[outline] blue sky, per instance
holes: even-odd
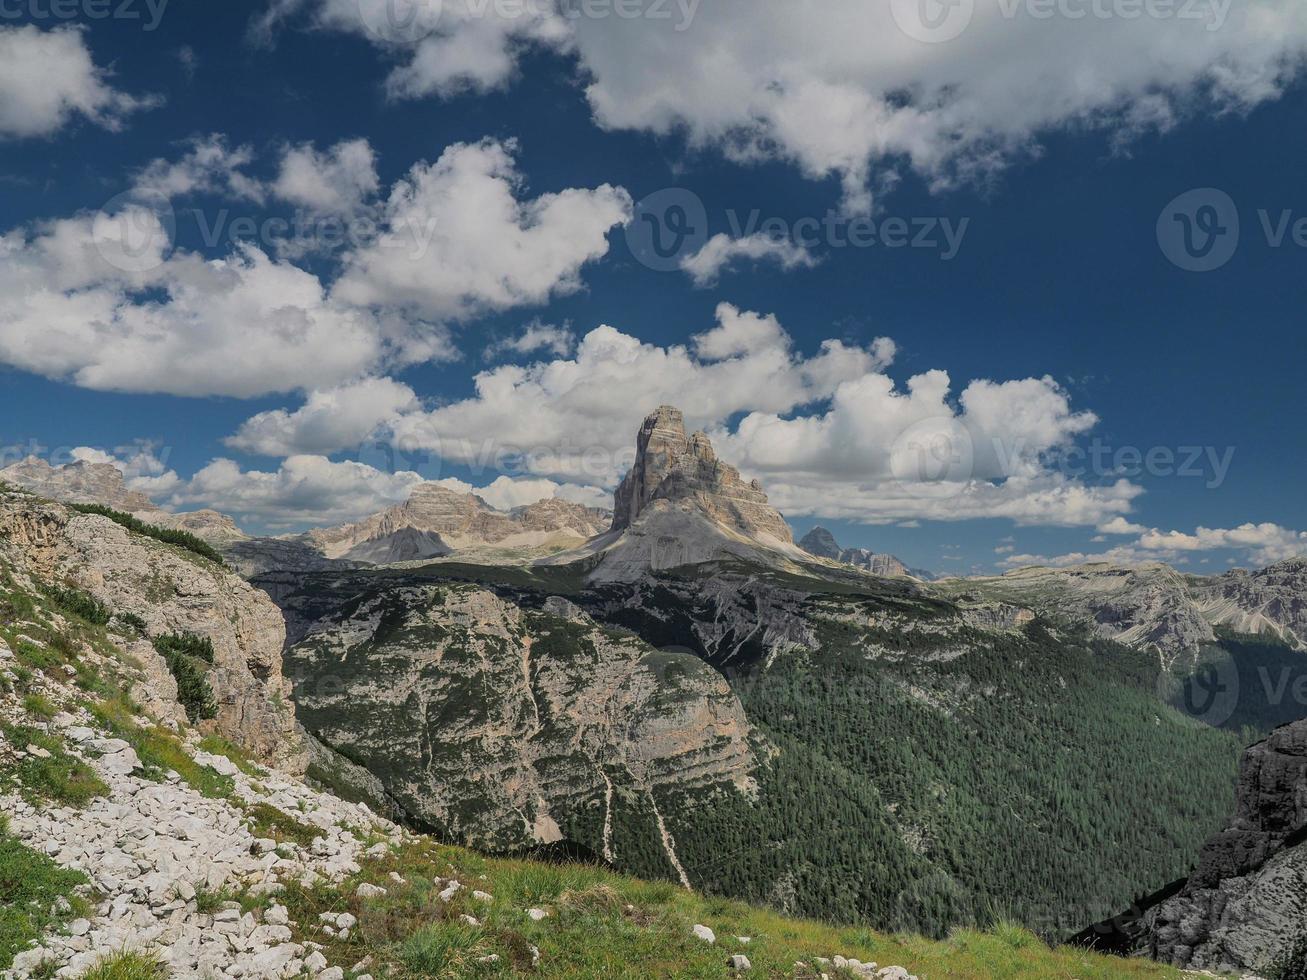
[[[114,454],[135,481],[167,506],[226,508],[251,529],[285,529],[354,516],[403,496],[418,477],[459,479],[502,506],[548,493],[598,501],[615,478],[639,417],[666,397],[711,431],[722,454],[762,481],[799,531],[823,522],[845,543],[894,552],[913,565],[954,573],[1078,555],[1174,561],[1197,572],[1266,561],[1306,550],[1301,437],[1305,247],[1294,243],[1292,221],[1305,217],[1301,16],[1280,3],[1246,3],[1281,17],[1275,49],[1234,10],[1184,58],[1137,79],[1118,60],[1171,44],[1185,24],[1128,24],[1091,36],[1074,20],[997,28],[1039,31],[1070,74],[1087,64],[1102,73],[1100,94],[1084,97],[1081,86],[1016,100],[991,80],[1005,66],[1017,93],[1058,88],[1059,61],[967,33],[934,46],[908,36],[868,44],[865,56],[820,47],[830,32],[816,26],[778,78],[828,83],[819,103],[735,105],[732,77],[714,85],[713,16],[702,10],[684,32],[637,21],[559,41],[546,18],[493,32],[452,1],[418,45],[380,44],[344,0],[164,6],[155,29],[143,0],[140,19],[51,19],[39,3],[0,23],[0,52],[60,36],[59,57],[86,54],[97,68],[73,65],[62,104],[7,86],[0,102],[0,235],[8,234],[6,290],[27,298],[0,312],[0,445]],[[419,214],[432,220],[446,253],[392,261],[371,242],[297,252],[248,227],[238,237],[291,279],[249,286],[253,296],[320,286],[309,329],[264,347],[248,343],[249,309],[202,260],[255,261],[212,226],[298,216],[360,229]],[[108,217],[162,200],[141,190],[165,185],[176,229],[163,266],[135,279],[88,273],[49,247],[49,222]],[[701,206],[718,250],[677,254],[659,271],[631,252],[646,227],[629,207],[668,187]],[[1206,187],[1179,207],[1194,222],[1216,215],[1229,243],[1231,203],[1239,220],[1238,248],[1210,272],[1179,267],[1171,201]],[[805,248],[792,237],[830,215],[834,225],[920,235],[924,247],[847,246],[820,233]],[[969,440],[961,471],[904,473],[901,452],[938,437]],[[531,457],[480,466],[458,439],[534,449]],[[848,67],[832,82],[822,65],[903,55],[906,68]],[[43,316],[56,318],[72,354],[42,351]],[[734,11],[767,41],[769,4]],[[556,449],[594,453],[592,464],[546,458]],[[284,16],[260,33],[256,16],[271,9]],[[912,126],[892,115],[917,99]],[[398,181],[408,190],[409,210],[390,196]],[[346,140],[367,158],[331,155]],[[231,355],[256,347],[247,371]],[[625,356],[630,374],[603,366]],[[1269,79],[1250,66],[1277,62]]]

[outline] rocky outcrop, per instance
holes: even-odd
[[[132,514],[162,511],[144,493],[128,489],[121,471],[109,463],[76,462],[55,468],[39,457],[31,456],[0,471],[0,481],[54,500],[69,503],[98,504]]]
[[[410,527],[406,527],[389,534],[380,535],[354,546],[343,557],[348,560],[361,563],[378,565],[433,558],[448,554],[450,550],[436,534]]]
[[[1142,907],[1084,931],[1074,941],[1093,947],[1144,955],[1185,968],[1226,973],[1268,972],[1276,960],[1303,937],[1307,913],[1307,728],[1307,719],[1277,728],[1270,736],[1248,748],[1242,757],[1237,787],[1237,811],[1227,827],[1208,840],[1199,854],[1197,867],[1187,880],[1176,883],[1141,903]]]
[[[477,586],[437,583],[374,588],[315,625],[287,654],[300,716],[309,732],[336,752],[372,773],[409,817],[458,840],[501,850],[566,839],[621,861],[623,848],[650,846],[624,830],[632,806],[657,811],[663,791],[751,790],[755,765],[745,713],[723,678],[693,655],[662,653],[633,637],[606,632],[562,599],[531,613]],[[673,843],[668,864],[676,867]]]
[[[914,575],[905,564],[892,555],[876,553],[864,548],[841,548],[831,532],[824,527],[815,526],[797,543],[801,549],[815,556],[861,568],[875,575],[889,577]]]
[[[209,638],[215,653],[209,680],[217,700],[217,715],[211,727],[259,758],[277,762],[292,769],[304,764],[305,756],[288,699],[289,688],[281,673],[281,650],[286,630],[280,613],[266,595],[227,570],[192,553],[131,532],[106,517],[79,513],[28,495],[0,492],[0,558],[19,572],[44,585],[68,583],[88,593],[115,612],[139,617],[149,636],[192,633]]]
[[[612,529],[619,532],[633,525],[653,502],[661,500],[677,503],[688,502],[714,522],[743,535],[791,545],[793,532],[769,502],[758,481],[744,482],[735,468],[718,459],[707,436],[699,431],[687,437],[682,412],[672,406],[662,406],[646,418],[637,436],[637,459],[615,493]]]
[[[144,493],[128,488],[122,471],[111,464],[80,462],[54,467],[38,457],[31,457],[0,471],[0,481],[55,501],[77,504],[97,504],[130,514],[147,523],[160,527],[187,531],[220,549],[248,537],[229,516],[210,509],[179,513],[169,512],[158,506]]]

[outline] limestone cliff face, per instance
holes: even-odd
[[[622,530],[634,524],[654,500],[692,503],[713,521],[742,534],[792,545],[792,531],[777,511],[770,506],[760,484],[744,482],[735,468],[718,459],[707,436],[699,431],[687,437],[681,410],[663,405],[646,418],[638,434],[636,462],[615,493],[612,530]]]
[[[1307,558],[1293,558],[1257,571],[1235,570],[1214,579],[1200,580],[1193,590],[1194,600],[1208,620],[1244,633],[1267,633],[1277,635],[1291,646],[1300,649],[1307,648]]]
[[[30,457],[0,471],[0,479],[13,486],[29,490],[47,498],[70,503],[98,504],[129,513],[143,513],[161,510],[144,493],[127,489],[122,472],[110,464],[97,464],[77,462],[55,468],[38,457]]]
[[[319,621],[286,655],[300,715],[311,735],[373,774],[408,815],[456,839],[503,850],[565,838],[620,861],[623,848],[650,847],[650,839],[624,832],[634,807],[657,812],[663,790],[751,790],[755,762],[743,709],[723,678],[694,656],[659,652],[636,638],[605,631],[565,600],[551,598],[540,611],[526,611],[478,586],[447,583],[371,588],[349,605]]]
[[[305,763],[304,753],[280,666],[285,630],[281,614],[267,596],[227,570],[180,549],[132,533],[107,518],[77,513],[63,506],[24,494],[0,492],[0,557],[32,579],[47,585],[69,583],[87,592],[115,612],[135,615],[145,622],[148,634],[192,633],[210,638],[216,658],[209,679],[218,703],[217,718],[206,724],[258,757],[292,768]],[[162,689],[168,685],[147,652],[141,649],[145,671],[157,675]],[[168,702],[167,690],[156,691],[162,703]]]
[[[128,488],[123,473],[113,465],[81,462],[55,467],[36,457],[30,457],[0,471],[0,480],[52,500],[77,504],[97,504],[127,513],[156,526],[187,531],[220,548],[242,540],[247,537],[230,517],[210,509],[180,513],[169,512],[158,506],[143,493]]]
[[[512,547],[548,546],[552,543],[556,550],[573,546],[601,532],[607,524],[607,512],[560,500],[546,500],[508,512],[495,510],[474,494],[462,493],[437,483],[424,483],[414,489],[409,500],[356,523],[307,532],[302,538],[328,558],[348,557],[351,550],[411,530],[436,537],[447,552],[489,545]]]
[[[936,584],[946,593],[966,599],[972,597],[995,599],[1034,609],[1055,620],[1065,620],[1088,628],[1100,636],[1137,647],[1156,650],[1163,666],[1181,668],[1190,665],[1201,647],[1216,640],[1213,626],[1191,596],[1192,579],[1161,563],[1126,566],[1097,563],[1062,568],[1031,567],[993,578],[950,579]]]
[[[1197,869],[1179,892],[1145,913],[1136,949],[1158,959],[1186,967],[1219,971],[1263,971],[1300,936],[1307,913],[1307,849],[1302,842],[1307,830],[1307,719],[1280,728],[1244,752],[1237,789],[1237,812],[1228,827],[1210,839],[1201,850]]]

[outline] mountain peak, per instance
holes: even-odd
[[[688,436],[681,410],[664,404],[646,417],[638,433],[636,462],[615,492],[613,530],[618,532],[631,526],[655,501],[664,500],[674,504],[689,504],[719,524],[745,536],[772,539],[784,544],[793,544],[792,532],[780,514],[771,506],[757,481],[745,482],[736,468],[718,459],[708,436],[700,430]]]
[[[839,560],[841,555],[841,548],[830,530],[821,526],[814,526],[798,543],[802,549],[815,556]]]

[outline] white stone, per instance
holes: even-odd
[[[744,954],[734,954],[728,959],[728,964],[731,969],[739,971],[746,971],[752,968],[750,960]]]
[[[537,908],[532,908],[527,910],[528,917],[533,921],[538,922],[548,917],[549,913],[545,910]]]
[[[385,888],[369,883],[365,882],[360,884],[356,890],[356,896],[367,899],[383,897],[388,893]]]
[[[716,941],[715,933],[709,927],[699,924],[695,924],[692,930],[693,934],[698,938],[710,944],[714,944]]]

